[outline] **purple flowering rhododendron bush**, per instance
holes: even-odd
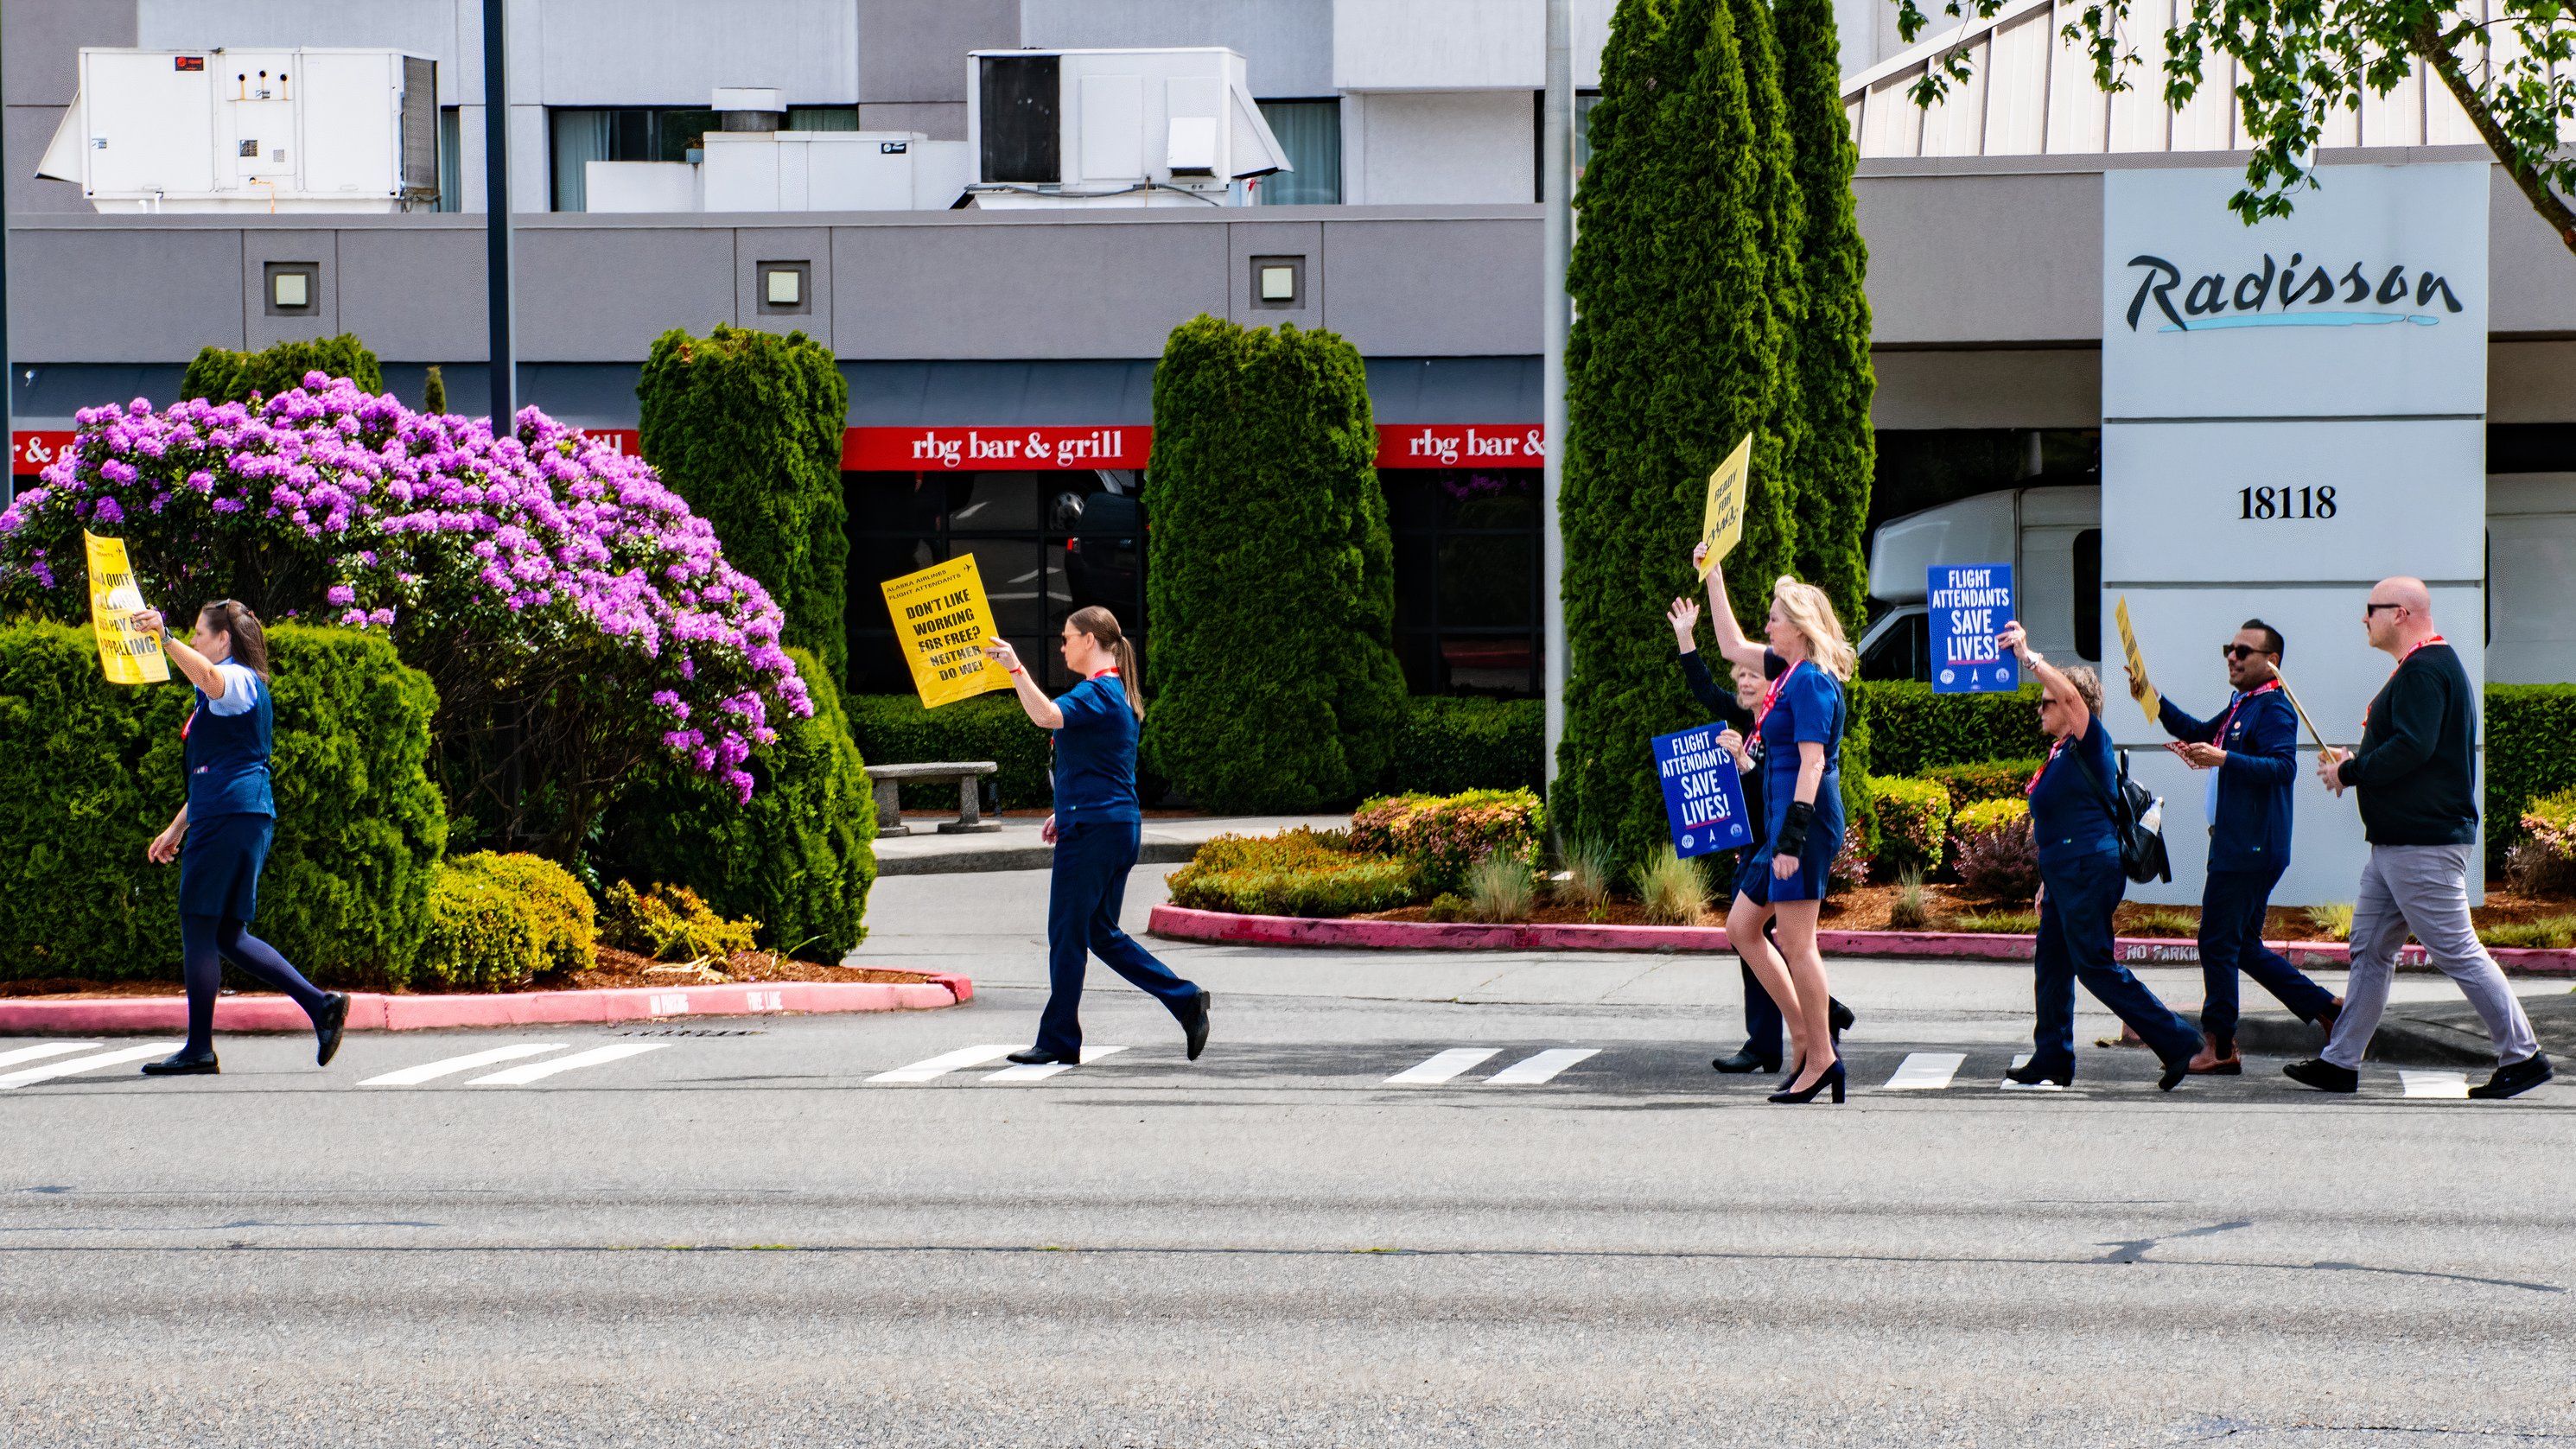
[[[812,714],[807,688],[779,643],[782,616],[758,582],[727,565],[715,533],[645,465],[527,408],[512,435],[497,437],[485,420],[421,413],[314,372],[302,387],[250,405],[186,400],[156,413],[145,400],[82,411],[76,440],[0,518],[0,609],[81,621],[88,615],[81,530],[124,538],[147,597],[180,620],[211,599],[237,597],[263,616],[384,632],[439,688],[438,765],[454,813],[510,840],[575,848],[630,772],[662,753],[751,797],[751,749],[774,739],[770,710]]]

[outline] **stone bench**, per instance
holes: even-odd
[[[998,831],[1001,823],[984,821],[981,816],[978,780],[998,773],[996,762],[934,762],[864,766],[875,796],[879,837],[897,837],[914,833],[901,819],[900,786],[912,782],[957,782],[960,790],[958,819],[938,823],[937,832],[950,834]]]

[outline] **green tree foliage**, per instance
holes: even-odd
[[[1762,263],[1762,287],[1754,310],[1738,322],[1733,350],[1746,358],[1769,358],[1769,406],[1755,437],[1747,501],[1746,535],[1729,560],[1740,587],[1767,590],[1780,573],[1793,571],[1806,543],[1811,486],[1796,466],[1809,447],[1798,363],[1805,313],[1802,256],[1806,226],[1796,170],[1791,117],[1783,95],[1784,63],[1766,0],[1725,0],[1726,18],[1733,27],[1743,78],[1752,171],[1746,201],[1757,223],[1755,249]],[[1721,63],[1704,47],[1701,65]]]
[[[1575,200],[1583,219],[1567,281],[1578,308],[1568,356],[1570,420],[1561,518],[1568,562],[1563,591],[1571,652],[1565,730],[1551,815],[1565,837],[1603,840],[1618,859],[1641,859],[1667,836],[1647,739],[1698,721],[1658,618],[1669,598],[1695,587],[1686,559],[1702,513],[1706,476],[1745,433],[1768,431],[1778,413],[1783,359],[1763,247],[1763,144],[1755,129],[1732,13],[1716,0],[1621,0],[1603,56],[1603,96],[1592,114],[1592,157]],[[1790,487],[1777,467],[1752,475],[1744,537],[1727,563],[1736,605],[1750,622],[1766,607],[1769,582],[1791,563]]]
[[[783,641],[818,654],[833,688],[846,682],[846,511],[839,468],[848,390],[828,350],[799,332],[784,336],[721,325],[703,339],[674,328],[654,342],[639,381],[642,453],[670,487],[713,524],[730,563],[762,582],[785,615]]]
[[[1797,385],[1803,422],[1788,469],[1800,492],[1797,573],[1829,594],[1847,629],[1857,634],[1863,622],[1868,568],[1864,544],[1875,464],[1875,434],[1870,417],[1875,384],[1870,352],[1871,314],[1864,288],[1867,250],[1855,218],[1851,179],[1857,158],[1842,100],[1837,26],[1831,0],[1777,0],[1774,21],[1783,63],[1782,80],[1804,222],[1799,255],[1804,316],[1795,333]]]
[[[0,978],[176,979],[178,962],[177,871],[146,864],[143,847],[185,799],[180,726],[193,700],[184,684],[136,687],[106,683],[90,629],[47,623],[0,626],[0,841],[0,900]],[[260,888],[255,930],[316,979],[328,985],[399,984],[429,928],[428,892],[447,829],[443,806],[426,768],[435,695],[425,675],[401,665],[387,641],[348,631],[282,626],[269,631],[275,674],[273,778],[280,818]]]
[[[599,853],[601,877],[689,886],[722,916],[756,918],[764,947],[832,963],[863,940],[866,899],[876,873],[872,845],[877,828],[873,799],[847,713],[837,692],[817,687],[811,719],[772,714],[779,739],[756,750],[747,765],[758,784],[750,802],[740,805],[722,781],[659,762],[614,807],[610,829]],[[801,676],[820,668],[810,653],[791,649]]]
[[[2230,203],[2247,222],[2291,214],[2296,193],[2317,181],[2312,166],[2336,110],[2359,112],[2364,94],[2384,97],[2419,80],[2449,93],[2528,203],[2571,250],[2576,250],[2576,152],[2564,143],[2566,120],[2576,112],[2576,29],[2562,0],[2502,0],[2492,7],[2469,0],[2183,0],[2169,11],[2159,4],[2143,23],[2128,0],[2100,0],[2081,6],[2060,34],[2085,48],[2103,89],[2129,90],[2143,24],[2163,26],[2161,95],[2178,109],[2198,94],[2212,58],[2249,143],[2246,185]],[[1910,42],[1930,23],[1930,15],[1992,17],[2007,0],[1899,0],[1899,33]],[[1936,58],[1910,92],[1920,104],[1931,105],[1971,73],[1971,50],[1963,46]]]
[[[438,365],[432,365],[427,369],[425,378],[422,411],[432,414],[444,414],[448,411],[446,391],[442,370]]]
[[[1360,355],[1330,332],[1242,328],[1204,314],[1174,329],[1154,378],[1155,452],[1144,498],[1149,519],[1146,758],[1202,811],[1290,813],[1353,800],[1380,780],[1407,712],[1406,687],[1393,650],[1392,545],[1385,502],[1373,465],[1376,437]]]
[[[254,394],[268,398],[303,385],[306,374],[317,371],[332,377],[348,377],[369,395],[383,392],[383,382],[377,358],[354,334],[343,334],[329,338],[281,342],[254,354],[208,346],[202,349],[183,374],[180,397],[247,402]]]

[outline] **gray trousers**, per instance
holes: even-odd
[[[2410,930],[2434,964],[2452,979],[2481,1017],[2503,1065],[2523,1061],[2540,1052],[2532,1027],[2502,972],[2475,935],[2465,892],[2471,845],[2373,845],[2361,876],[2350,939],[2350,974],[2343,1009],[2322,1058],[2346,1069],[2360,1066],[2386,1006],[2398,952]]]

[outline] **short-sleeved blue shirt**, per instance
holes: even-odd
[[[2083,736],[2053,749],[2028,796],[2039,864],[2046,865],[2089,855],[2118,852],[2118,837],[2108,792],[2117,772],[2108,733],[2097,713],[2092,715]]]
[[[1817,818],[1835,831],[1842,827],[1839,781],[1839,747],[1847,725],[1845,697],[1839,682],[1810,660],[1791,666],[1766,650],[1766,673],[1780,680],[1778,694],[1757,729],[1763,743],[1764,793],[1772,814],[1785,818],[1786,807],[1793,798],[1801,761],[1800,743],[1813,742],[1825,746],[1825,772],[1813,807]]]
[[[1064,719],[1054,736],[1054,794],[1059,827],[1096,822],[1141,822],[1141,813],[1134,773],[1140,725],[1114,670],[1084,680],[1055,701]]]

